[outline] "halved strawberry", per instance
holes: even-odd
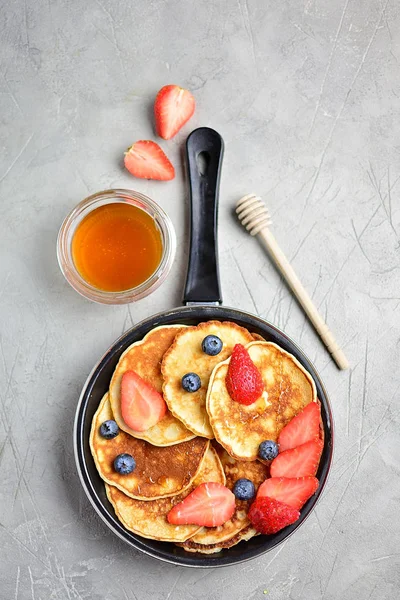
[[[276,533],[285,527],[297,521],[300,516],[300,512],[287,504],[270,497],[257,497],[250,507],[248,517],[255,529],[260,533],[270,535]]]
[[[230,360],[226,377],[226,384],[229,395],[234,400],[245,405],[249,405],[255,402],[262,394],[264,389],[264,385],[260,374],[254,363],[253,363],[247,350],[242,344],[236,344]]]
[[[121,412],[122,418],[128,427],[135,431],[145,431],[156,424],[165,416],[167,409],[166,403],[163,398],[151,385],[146,382],[135,372],[131,370],[125,372],[122,377],[121,384]]]
[[[192,94],[187,90],[176,85],[167,85],[160,89],[156,97],[154,107],[156,127],[157,134],[161,137],[167,140],[172,138],[193,115],[195,108],[195,100]]]
[[[317,490],[319,483],[318,479],[314,477],[302,477],[296,478],[276,477],[272,477],[263,482],[260,486],[257,493],[257,497],[269,497],[285,503],[290,506],[299,510],[305,503]]]
[[[311,402],[288,423],[282,430],[279,435],[278,441],[280,452],[293,448],[312,440],[319,438],[320,418],[320,406],[318,402]]]
[[[235,496],[229,489],[220,483],[212,482],[208,482],[200,485],[182,501],[174,506],[167,515],[167,519],[169,523],[177,525],[190,524],[209,527],[215,527],[223,524],[229,520],[233,515],[235,511]]]
[[[301,477],[314,476],[317,471],[324,443],[320,440],[312,440],[294,448],[285,451],[279,454],[272,462],[270,466],[270,471],[271,477]]]
[[[175,171],[173,165],[158,144],[150,140],[141,140],[134,143],[125,153],[124,162],[126,168],[131,174],[139,178],[167,181],[173,179],[175,175]]]

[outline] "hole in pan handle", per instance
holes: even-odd
[[[219,187],[224,145],[222,137],[214,130],[206,127],[195,129],[188,137],[186,143],[186,153],[190,191],[190,244],[188,270],[183,301],[185,305],[198,304],[213,304],[218,305],[222,303],[219,275],[217,233]]]

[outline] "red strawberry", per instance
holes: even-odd
[[[151,385],[147,383],[134,371],[127,371],[122,375],[121,386],[121,412],[122,418],[126,425],[135,431],[145,431],[156,424],[165,416],[167,409],[166,403],[163,398]]]
[[[320,418],[320,405],[316,402],[311,402],[300,412],[284,427],[280,433],[278,440],[280,452],[296,447],[306,442],[319,438]]]
[[[226,377],[226,384],[229,394],[233,400],[245,405],[249,405],[255,402],[262,394],[264,389],[264,385],[260,373],[252,361],[246,348],[240,344],[236,344],[230,360]]]
[[[233,515],[235,511],[235,496],[230,490],[220,483],[208,482],[200,485],[181,502],[175,505],[170,511],[167,516],[168,522],[175,525],[192,524],[201,526],[212,527],[221,525],[228,521]]]
[[[124,162],[125,166],[130,173],[136,177],[141,178],[167,181],[173,179],[175,175],[174,167],[158,144],[149,140],[142,140],[134,143],[125,153]]]
[[[301,445],[295,448],[290,449],[278,454],[278,455],[272,462],[270,466],[270,471],[271,477],[301,477],[314,476],[317,471],[324,443],[320,440],[312,440]]]
[[[167,140],[172,138],[193,115],[195,108],[195,100],[192,94],[187,90],[175,85],[166,85],[158,93],[155,100],[154,108],[157,134],[161,137]]]
[[[305,503],[317,490],[319,483],[318,479],[314,477],[289,478],[281,477],[280,478],[272,477],[263,482],[260,486],[257,493],[257,498],[262,497],[269,497],[284,503],[294,508],[299,510]]]
[[[257,497],[250,507],[248,517],[256,530],[263,534],[271,535],[275,533],[298,520],[300,513],[297,509],[275,499],[267,497]]]

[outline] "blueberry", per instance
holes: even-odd
[[[279,450],[278,451],[278,446],[274,441],[270,440],[265,440],[260,443],[258,451],[258,456],[262,459],[267,460],[271,460],[275,458],[278,454]]]
[[[195,392],[200,389],[201,385],[201,381],[199,376],[195,373],[186,373],[182,378],[182,386],[185,391],[190,392]]]
[[[131,474],[136,467],[136,462],[130,454],[124,453],[117,456],[114,460],[114,467],[115,471],[123,475]]]
[[[222,342],[220,338],[214,335],[208,335],[203,339],[202,344],[202,348],[203,352],[210,356],[214,356],[218,355],[221,351],[223,346]]]
[[[236,481],[233,488],[233,492],[236,497],[240,500],[249,500],[253,498],[255,494],[255,486],[251,480],[245,478],[241,478]]]
[[[100,435],[106,439],[112,439],[116,437],[119,433],[119,429],[117,423],[113,420],[108,420],[104,422],[103,422],[101,426],[100,427]]]

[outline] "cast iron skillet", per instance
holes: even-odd
[[[222,300],[219,281],[217,254],[217,214],[219,181],[223,152],[223,140],[217,132],[208,128],[199,128],[189,135],[186,146],[191,198],[191,235],[189,265],[184,300],[186,306],[160,313],[139,323],[117,340],[96,365],[85,384],[78,403],[74,429],[74,445],[77,468],[84,489],[95,510],[112,531],[131,546],[155,558],[178,565],[197,567],[217,567],[243,562],[258,556],[274,548],[295,531],[305,520],[315,505],[327,480],[333,452],[333,429],[331,409],[326,391],[320,378],[313,365],[298,346],[286,335],[271,324],[255,316],[242,311],[220,306]],[[112,374],[121,354],[133,343],[143,338],[149,331],[158,326],[178,323],[193,325],[212,319],[232,321],[278,345],[295,356],[314,378],[320,400],[325,440],[324,448],[317,476],[321,482],[318,491],[303,507],[300,519],[294,524],[271,536],[260,535],[216,554],[206,555],[188,553],[173,544],[142,538],[126,530],[116,517],[113,509],[106,496],[104,484],[97,471],[89,448],[89,435],[92,419],[102,397],[107,392]]]

